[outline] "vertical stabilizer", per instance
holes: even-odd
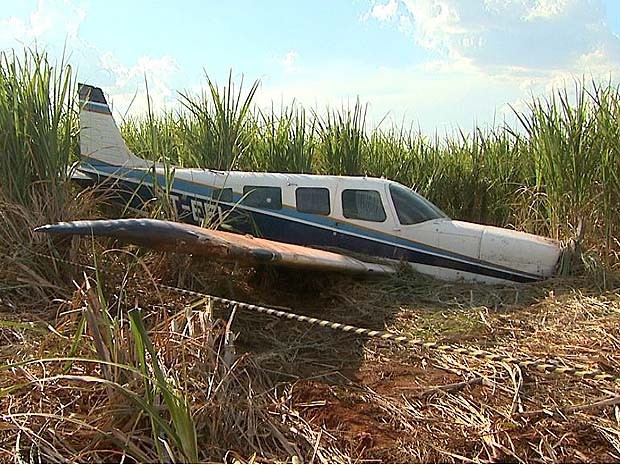
[[[103,163],[115,166],[132,167],[151,167],[151,163],[136,156],[128,149],[116,124],[101,88],[83,84],[78,84],[80,104],[80,147],[81,155],[85,162],[93,165]]]

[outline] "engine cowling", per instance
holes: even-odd
[[[489,262],[537,275],[543,278],[551,277],[555,271],[561,252],[561,248],[558,242],[551,239],[522,232],[499,228],[486,225],[482,234],[479,259]]]

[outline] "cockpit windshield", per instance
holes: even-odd
[[[399,184],[394,183],[390,183],[389,187],[391,196],[395,207],[400,224],[405,225],[410,225],[424,222],[430,220],[449,217],[437,207],[423,197],[413,191]]]

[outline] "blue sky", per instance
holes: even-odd
[[[47,49],[52,58],[60,57],[65,47],[81,81],[100,86],[109,94],[117,114],[144,112],[144,77],[145,73],[156,108],[175,108],[178,91],[198,92],[205,85],[204,72],[223,85],[230,68],[238,81],[243,74],[246,83],[261,79],[257,102],[262,106],[288,104],[295,100],[320,111],[328,105],[340,107],[358,98],[369,105],[369,124],[375,124],[388,115],[387,122],[412,124],[429,133],[486,124],[510,114],[510,106],[524,110],[531,95],[545,95],[581,76],[617,81],[620,65],[620,2],[613,0],[407,0],[261,1],[237,0],[223,1],[51,0],[27,1],[0,0],[0,50],[11,50],[35,45]]]

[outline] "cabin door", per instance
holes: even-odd
[[[373,183],[368,188],[362,187],[357,183],[349,188],[344,182],[338,185],[336,203],[336,212],[339,219],[339,228],[342,232],[338,234],[338,247],[342,249],[373,256],[379,256],[389,258],[393,256],[393,248],[389,243],[390,236],[395,227],[394,218],[383,186]]]

